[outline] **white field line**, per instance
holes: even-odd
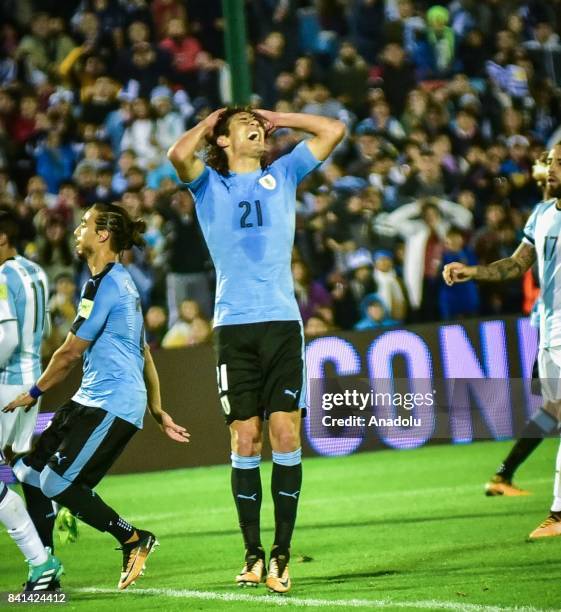
[[[114,594],[120,597],[129,595],[148,595],[181,599],[188,599],[227,602],[242,602],[281,607],[294,607],[357,608],[373,609],[388,608],[435,610],[449,610],[463,612],[540,612],[540,609],[532,607],[510,607],[494,606],[434,600],[408,601],[393,601],[386,599],[325,599],[290,597],[283,597],[268,595],[251,595],[239,593],[221,593],[209,591],[157,588],[133,589],[122,592],[112,589],[86,587],[72,590],[73,592],[95,594]]]

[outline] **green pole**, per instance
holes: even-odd
[[[225,21],[225,39],[226,59],[230,67],[231,79],[231,92],[232,102],[236,105],[245,105],[249,103],[251,91],[251,87],[247,55],[247,42],[245,21],[244,0],[222,0],[223,13]]]

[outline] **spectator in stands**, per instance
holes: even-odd
[[[169,25],[171,20],[178,20],[183,22],[187,19],[187,15],[184,3],[179,0],[154,0],[150,6],[157,39],[160,40],[169,35]]]
[[[173,108],[172,95],[172,91],[166,87],[162,86],[156,88],[151,92],[150,103],[154,113],[155,121],[154,137],[160,153],[160,163],[168,161],[165,155],[171,146],[181,135],[185,129],[184,118]]]
[[[350,292],[356,306],[358,306],[366,295],[375,292],[377,288],[373,273],[373,264],[371,254],[365,249],[359,249],[349,255],[347,262],[348,272],[350,276]]]
[[[200,305],[201,311],[205,317],[212,313],[210,285],[208,275],[208,269],[209,257],[198,222],[194,213],[194,206],[192,198],[186,191],[180,190],[171,197],[171,206],[166,210],[161,211],[166,220],[165,233],[168,244],[169,266],[169,271],[166,278],[169,321],[170,325],[174,324],[178,317],[178,305],[186,299],[194,300]]]
[[[384,250],[379,250],[374,253],[374,278],[377,288],[377,293],[383,303],[386,310],[390,315],[393,320],[401,322],[405,320],[407,315],[407,303],[405,286],[394,270],[393,255],[390,251]]]
[[[254,66],[255,90],[262,101],[262,105],[266,108],[273,108],[278,100],[275,85],[278,77],[282,70],[287,68],[284,53],[285,41],[283,35],[278,32],[270,32],[263,41],[258,44],[255,51]]]
[[[401,118],[401,123],[407,135],[414,129],[422,127],[424,123],[428,105],[429,97],[427,93],[421,89],[413,89],[408,93],[405,104],[405,108]]]
[[[381,298],[377,294],[373,293],[365,296],[361,304],[361,308],[363,315],[362,319],[354,326],[354,330],[373,330],[398,324],[390,317]]]
[[[61,276],[68,277],[73,277],[74,273],[74,259],[66,224],[62,218],[55,216],[50,216],[45,225],[44,235],[39,238],[37,245],[37,261],[44,270],[48,278],[50,285],[54,287],[55,279]]]
[[[81,121],[85,123],[90,123],[96,126],[100,126],[105,122],[108,115],[117,109],[119,105],[117,99],[118,85],[105,75],[97,78],[90,91],[85,94],[82,106]]]
[[[330,89],[335,97],[346,107],[355,113],[364,114],[364,106],[366,102],[367,83],[369,71],[367,63],[359,54],[356,47],[348,40],[342,42],[339,48],[338,55],[331,67],[329,72],[328,79]]]
[[[449,77],[454,67],[456,51],[456,44],[454,31],[449,26],[449,12],[445,7],[438,5],[431,7],[427,12],[426,17],[427,21],[426,40],[430,54],[431,68],[429,75],[434,78],[445,78]]]
[[[381,68],[382,88],[392,113],[395,117],[400,117],[404,111],[406,98],[410,91],[414,89],[416,85],[416,80],[413,66],[409,61],[402,46],[396,42],[391,42],[385,46],[381,55]]]
[[[391,115],[389,103],[382,97],[371,103],[369,117],[358,124],[358,129],[363,129],[367,126],[373,129],[378,135],[382,136],[387,140],[396,144],[401,143],[405,137],[405,131],[397,119]]]
[[[160,44],[160,48],[168,52],[172,59],[172,65],[174,72],[173,80],[180,84],[188,91],[194,91],[197,80],[197,74],[199,57],[203,49],[201,44],[197,38],[189,34],[186,22],[183,18],[172,18],[167,22],[166,31],[166,36]]]
[[[209,322],[201,314],[199,306],[194,300],[185,300],[180,306],[180,318],[169,330],[164,337],[162,343],[162,348],[178,348],[206,343],[210,340],[211,334],[211,328]]]
[[[442,281],[439,292],[439,304],[440,314],[443,320],[448,320],[477,315],[479,307],[479,297],[478,286],[474,281],[470,281],[450,287]],[[468,265],[475,265],[477,261],[475,254],[470,247],[466,246],[463,234],[459,229],[453,227],[447,232],[444,250],[442,256],[442,267],[454,261],[459,261]]]
[[[199,304],[194,300],[188,299],[181,302],[178,313],[179,317],[171,326],[164,336],[161,343],[163,348],[175,348],[189,345],[189,340],[192,330],[194,320],[201,317],[201,310]]]
[[[306,322],[304,328],[304,332],[305,336],[310,338],[315,337],[329,333],[331,329],[328,323],[319,315],[319,314],[315,314],[310,316]]]
[[[52,194],[56,194],[62,182],[71,178],[76,160],[76,155],[72,147],[68,143],[64,143],[59,132],[52,129],[47,135],[44,141],[38,144],[34,151],[34,156],[36,160],[37,173],[44,179],[47,185],[48,192]]]
[[[380,148],[380,139],[378,138],[376,129],[372,125],[364,124],[357,127],[353,140],[355,151],[355,155],[354,159],[348,166],[348,174],[355,176],[359,176],[367,178],[371,170],[372,164],[375,160]]]
[[[438,289],[441,277],[440,273],[446,233],[452,224],[466,230],[471,229],[473,218],[471,213],[458,204],[444,200],[434,199],[427,199],[403,205],[385,217],[384,222],[405,240],[404,279],[411,305],[417,319],[424,321],[436,320],[438,316]]]
[[[146,341],[152,350],[156,349],[161,347],[162,342],[167,330],[167,314],[164,308],[160,306],[151,306],[146,312],[144,319],[145,321],[145,325]]]
[[[319,307],[324,306],[329,306],[332,300],[329,293],[319,282],[315,281],[311,278],[310,272],[306,265],[301,261],[295,260],[292,264],[292,272],[296,297],[304,325],[311,316],[317,312]]]
[[[133,149],[123,149],[120,154],[117,161],[117,170],[114,174],[112,180],[112,187],[115,193],[121,195],[128,187],[128,182],[127,175],[129,171],[137,162],[137,156]]]
[[[199,316],[193,320],[191,329],[187,343],[189,347],[192,346],[208,343],[211,339],[212,333],[212,329],[208,320]]]
[[[16,60],[23,62],[29,79],[34,85],[38,86],[44,84],[47,80],[49,76],[50,65],[49,58],[50,56],[48,44],[49,30],[49,15],[46,13],[36,13],[31,24],[31,33],[23,37],[17,49],[15,56]]]
[[[132,115],[130,124],[125,130],[121,142],[121,149],[131,149],[135,154],[137,159],[138,165],[144,168],[151,168],[157,166],[161,160],[162,154],[158,146],[156,138],[156,124],[153,118],[150,106],[147,100],[143,98],[137,98],[132,104]]]
[[[64,341],[77,315],[76,300],[76,285],[73,274],[61,272],[54,278],[54,291],[49,300],[48,305],[51,322],[51,332],[49,336],[45,341],[43,349],[43,357],[50,357],[54,352]]]
[[[444,197],[450,194],[452,190],[452,183],[450,174],[443,168],[438,157],[432,149],[424,148],[420,153],[410,175],[405,182],[399,189],[400,198],[405,201],[414,197]]]
[[[126,93],[132,97],[141,96],[145,98],[149,97],[151,91],[172,75],[171,61],[168,54],[158,54],[156,49],[150,42],[138,42],[132,48],[131,62],[126,69],[126,73],[120,75],[120,79],[124,84],[124,89]]]
[[[548,79],[558,87],[561,86],[561,43],[559,34],[555,32],[551,23],[545,20],[540,20],[536,24],[533,30],[534,39],[524,42],[525,47],[528,51],[533,64],[538,71],[538,76],[544,78]]]
[[[377,55],[380,50],[385,19],[385,9],[383,0],[351,0],[349,8],[349,23],[351,40],[356,47],[360,55],[372,64],[376,61]]]

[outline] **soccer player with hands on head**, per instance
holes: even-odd
[[[316,115],[275,112],[234,107],[216,111],[183,135],[167,153],[178,174],[193,194],[197,216],[216,269],[217,281],[214,320],[214,333],[220,401],[231,436],[231,486],[246,550],[244,567],[235,580],[241,586],[256,586],[264,579],[270,592],[285,593],[291,588],[288,566],[302,478],[300,428],[305,403],[304,346],[301,318],[295,297],[291,271],[291,258],[295,228],[296,189],[301,180],[327,158],[344,135],[346,126],[340,121]],[[275,511],[275,533],[267,572],[260,531],[260,513],[262,494],[260,471],[263,425],[267,419],[273,458],[271,488]],[[267,136],[278,128],[292,128],[312,135],[287,153],[269,164],[266,157]],[[197,153],[208,145],[205,162]]]

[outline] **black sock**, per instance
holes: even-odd
[[[255,554],[262,555],[262,548],[260,534],[260,515],[262,496],[262,487],[259,467],[248,469],[244,469],[232,467],[231,476],[231,487],[238,513],[239,523],[242,533],[246,550],[248,555]]]
[[[547,432],[532,419],[528,422],[523,431],[520,438],[516,442],[507,457],[496,472],[496,474],[508,480],[512,480],[514,473],[543,440]]]
[[[125,521],[92,490],[84,485],[72,484],[53,499],[59,503],[69,508],[74,515],[89,525],[100,531],[105,531],[111,534],[122,544],[131,538],[135,530],[134,527]]]
[[[289,556],[289,552],[292,535],[296,521],[298,501],[302,482],[302,463],[289,466],[273,462],[271,489],[275,511],[275,530],[274,547],[277,553]]]
[[[56,515],[54,510],[52,501],[43,494],[40,488],[26,483],[21,483],[22,488],[24,495],[28,512],[34,524],[43,545],[50,548],[54,553],[53,531]]]

